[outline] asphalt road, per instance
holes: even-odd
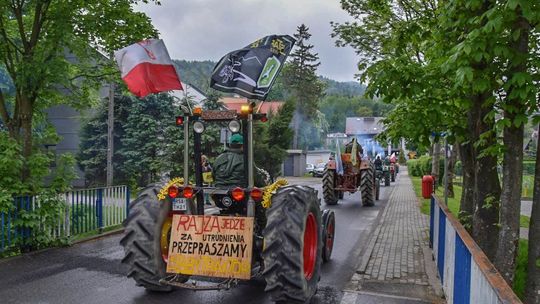
[[[206,291],[196,292],[188,290],[179,290],[169,293],[158,293],[146,292],[143,288],[137,287],[132,279],[126,277],[127,268],[119,263],[123,255],[123,249],[119,246],[120,234],[77,244],[68,248],[51,249],[6,260],[0,262],[0,303],[108,303],[193,303],[218,304],[234,303],[248,304],[272,303],[264,292],[264,285],[263,281],[246,282],[228,291]],[[360,253],[367,239],[379,212],[386,203],[392,187],[381,187],[381,200],[373,207],[361,207],[360,193],[348,194],[335,206],[326,206],[323,202],[322,207],[333,209],[336,214],[336,235],[332,260],[322,267],[322,278],[319,284],[319,291],[311,303],[322,303],[327,304],[340,303],[342,296],[342,290],[353,274]],[[321,190],[320,179],[290,179],[290,183],[298,183],[318,188],[321,199]]]

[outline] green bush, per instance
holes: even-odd
[[[412,159],[407,161],[407,165],[409,173],[412,176],[422,177],[424,175],[430,175],[432,167],[432,159],[429,155],[424,155],[417,159]],[[444,157],[439,160],[439,171],[441,175],[443,175],[444,169]],[[443,180],[441,179],[440,183]]]
[[[417,159],[411,159],[407,161],[407,163],[408,171],[411,176],[421,176],[421,171],[419,167],[419,160]]]

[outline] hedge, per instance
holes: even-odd
[[[422,177],[423,175],[427,175],[431,174],[432,164],[432,160],[430,156],[424,155],[417,159],[412,159],[407,161],[407,165],[409,173],[413,176]],[[439,161],[440,170],[441,174],[444,172],[444,158],[441,158]]]
[[[409,171],[412,176],[422,176],[431,173],[431,158],[428,156],[423,156],[418,159],[409,160],[406,165],[409,167]],[[535,161],[523,161],[523,175],[535,175]],[[462,162],[457,160],[454,170],[456,175],[461,176],[463,173]],[[442,164],[441,167],[440,172],[444,172],[444,159],[440,159]]]

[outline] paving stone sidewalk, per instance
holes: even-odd
[[[431,258],[431,250],[429,246],[429,217],[421,213],[418,204],[410,179],[405,168],[399,174],[379,223],[373,234],[359,262],[359,267],[347,286],[341,304],[358,303],[410,303],[445,303],[441,296],[441,288],[436,277],[435,265]]]

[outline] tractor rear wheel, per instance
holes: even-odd
[[[374,169],[373,164],[370,164],[369,168],[361,170],[361,182],[360,186],[362,202],[362,206],[373,206],[375,198],[375,186]]]
[[[395,182],[395,171],[392,171],[391,174],[391,182]]]
[[[388,172],[387,171],[384,178],[385,180],[385,185],[386,187],[390,186],[390,177]]]
[[[323,175],[322,182],[323,196],[324,200],[327,205],[335,205],[337,204],[340,197],[340,191],[333,190],[335,189],[335,179],[336,171],[334,170],[325,170]]]
[[[316,191],[310,187],[302,186],[290,186],[279,189],[272,199],[272,205],[267,211],[267,224],[263,232],[265,246],[263,250],[264,268],[263,276],[266,282],[265,291],[269,293],[272,300],[278,303],[308,303],[317,290],[317,286],[321,273],[322,252],[323,244],[321,214]]]
[[[124,235],[119,243],[124,247],[125,257],[120,261],[129,267],[127,276],[133,278],[138,286],[143,286],[145,289],[153,291],[171,291],[173,288],[171,286],[159,284],[159,280],[165,276],[168,257],[168,244],[170,237],[170,230],[172,223],[171,205],[169,201],[160,201],[157,197],[161,187],[157,185],[151,185],[142,191],[135,201],[132,202],[129,207],[129,215],[123,224],[125,228]]]

